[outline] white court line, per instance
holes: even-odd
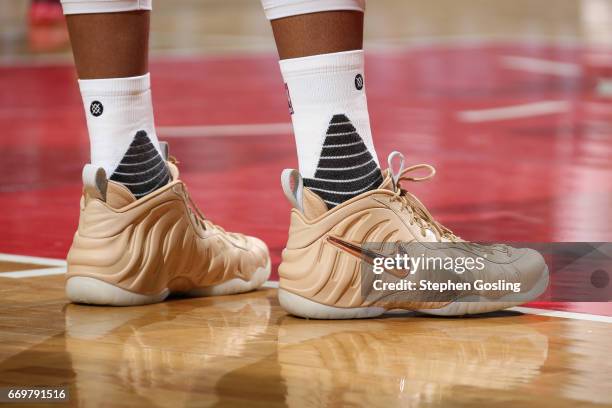
[[[564,318],[581,320],[599,322],[612,323],[612,317],[608,316],[596,315],[584,313],[579,313],[563,311],[552,310],[542,309],[523,307],[514,307],[506,310],[509,310],[529,314],[550,317]]]
[[[190,126],[163,126],[157,127],[157,133],[165,138],[180,137],[209,137],[232,136],[260,136],[283,135],[287,135],[292,133],[292,124],[287,122],[287,123],[242,124],[232,125],[212,125]]]
[[[66,261],[61,259],[49,258],[10,254],[0,253],[0,261],[17,262],[34,264],[39,265],[62,266],[66,266]]]
[[[528,314],[552,317],[572,319],[590,321],[612,323],[612,317],[606,316],[561,311],[542,309],[523,307],[514,307],[505,310],[508,310]],[[279,281],[267,281],[261,286],[267,288],[279,288]]]
[[[505,56],[500,58],[501,60],[501,65],[506,68],[528,72],[566,77],[575,77],[580,76],[582,72],[580,66],[577,64],[536,58],[515,56]]]
[[[0,273],[0,278],[13,278],[17,279],[42,276],[58,275],[66,273],[66,267],[59,267],[57,268],[38,269],[30,270],[18,271],[10,272],[6,272]]]
[[[525,118],[566,112],[570,110],[571,105],[569,101],[543,101],[510,106],[485,109],[460,111],[457,115],[459,119],[464,122],[475,123],[504,120],[513,119]]]

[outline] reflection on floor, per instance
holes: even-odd
[[[279,306],[274,288],[243,295],[203,299],[175,299],[159,305],[129,308],[113,308],[65,305],[61,277],[2,280],[0,304],[0,386],[21,385],[68,385],[73,405],[96,406],[114,401],[112,406],[160,406],[240,405],[257,403],[262,406],[475,406],[593,406],[612,403],[607,380],[612,374],[612,363],[601,357],[609,343],[609,324],[504,312],[472,318],[435,318],[409,314],[362,321],[310,321],[287,316]],[[23,293],[38,293],[29,297]]]
[[[27,276],[64,273],[64,261],[33,262],[4,257],[0,265],[0,385],[68,385],[73,406],[182,406],[258,404],[262,406],[515,406],[562,407],[610,405],[609,323],[505,312],[477,318],[457,319],[405,316],[354,322],[320,322],[295,319],[282,312],[273,289],[238,296],[196,300],[180,299],[148,307],[116,309],[66,305],[62,276]],[[612,3],[606,0],[559,0],[496,2],[477,0],[370,0],[366,19],[367,83],[374,135],[381,158],[396,149],[404,152],[410,163],[431,162],[439,169],[435,181],[413,188],[437,217],[466,239],[486,241],[612,241],[612,117],[611,88]],[[183,0],[176,2],[156,0],[152,24],[153,90],[159,135],[171,142],[171,152],[181,160],[182,175],[207,216],[231,230],[239,230],[262,238],[270,245],[275,272],[285,241],[289,208],[277,184],[281,169],[296,166],[294,144],[270,29],[256,0]],[[80,174],[89,152],[76,80],[62,26],[29,28],[26,22],[28,0],[0,1],[0,252],[64,259],[75,229],[81,190]],[[610,315],[610,303],[555,305],[570,310]]]

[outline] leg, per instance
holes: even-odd
[[[136,305],[162,301],[172,292],[201,296],[238,293],[254,289],[266,281],[270,273],[270,260],[266,245],[258,239],[226,232],[202,217],[178,176],[178,168],[158,142],[154,125],[149,76],[147,64],[150,4],[145,0],[62,0],[67,17],[91,143],[91,165],[86,165],[82,174],[85,186],[78,229],[69,252],[66,291],[72,301],[84,303],[118,305]]]
[[[293,206],[288,240],[279,269],[279,302],[289,313],[308,318],[341,319],[379,316],[389,309],[420,310],[433,314],[450,315],[470,314],[498,310],[534,299],[545,289],[548,276],[543,258],[534,251],[524,251],[522,257],[508,257],[499,262],[485,261],[486,276],[492,283],[501,278],[523,285],[523,296],[516,296],[510,291],[478,294],[491,302],[470,302],[471,290],[455,295],[453,291],[445,298],[435,291],[424,291],[417,296],[396,286],[382,288],[382,282],[399,282],[392,272],[408,272],[399,267],[390,269],[391,274],[374,276],[365,266],[406,252],[395,245],[416,242],[415,248],[435,248],[432,243],[442,243],[443,249],[459,238],[435,220],[419,200],[401,187],[410,181],[424,181],[435,173],[433,167],[426,165],[411,166],[403,170],[403,156],[396,151],[389,156],[389,162],[400,160],[400,170],[389,169],[382,176],[372,143],[363,76],[363,54],[361,50],[363,27],[363,3],[353,0],[262,0],[272,25],[281,61],[280,66],[288,91],[297,147],[300,171],[286,170],[281,177],[285,194]],[[457,274],[424,270],[415,275],[411,271],[402,277],[417,287],[420,279],[443,282],[457,279]],[[416,170],[429,171],[430,175],[414,174]],[[448,255],[457,257],[451,245]]]
[[[67,15],[67,20],[77,72],[80,79],[124,78],[145,75],[148,71],[148,50],[150,11],[141,10],[118,13],[88,14]]]
[[[339,10],[335,11],[307,14],[282,18],[271,22],[280,60],[347,51],[361,50],[363,46],[363,35],[364,13],[357,11]]]
[[[148,67],[148,49],[150,5],[138,0],[117,2],[91,0],[75,2],[64,0],[63,5],[67,19],[86,117],[89,134],[92,166],[104,169],[108,178],[126,186],[135,197],[139,198],[167,184],[171,175],[163,162],[162,154],[155,130]]]
[[[375,189],[383,182],[372,140],[364,82],[363,39],[364,2],[355,0],[317,0],[306,2],[297,2],[285,0],[263,0],[264,8],[271,21],[280,59],[280,65],[289,96],[301,175],[304,179],[304,185],[319,196],[328,208],[332,208],[366,191]]]

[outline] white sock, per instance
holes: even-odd
[[[153,144],[160,152],[159,144],[155,130],[150,85],[150,76],[148,73],[142,76],[135,77],[83,80],[78,81],[83,101],[89,134],[91,158],[91,164],[104,168],[110,177],[128,149],[138,131],[144,130]]]
[[[304,185],[321,196],[330,208],[362,193],[376,188],[381,184],[382,178],[371,134],[364,79],[364,58],[362,50],[358,50],[283,60],[279,62],[287,88],[296,142],[300,173],[304,179]]]
[[[78,80],[85,110],[90,141],[91,164],[104,168],[109,178],[125,185],[138,198],[166,184],[169,180],[169,174],[164,162],[155,130],[151,95],[149,74],[135,77],[86,80]]]

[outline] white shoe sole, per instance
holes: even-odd
[[[153,295],[144,295],[128,291],[116,286],[94,278],[74,276],[68,279],[66,285],[66,296],[75,303],[116,306],[130,306],[143,305],[162,302],[171,294],[167,288],[159,294]],[[204,288],[199,288],[189,291],[185,295],[196,297],[224,295],[243,293],[256,289],[265,283],[270,275],[271,269],[270,259],[265,267],[258,268],[249,281],[245,281],[241,279],[232,279],[217,285]]]
[[[435,309],[418,310],[418,312],[441,316],[456,316],[485,313],[504,309],[522,304],[535,299],[547,289],[549,278],[547,266],[540,279],[532,289],[525,293],[513,293],[496,300],[481,299],[475,296],[469,296],[453,302],[441,308]],[[293,315],[304,318],[337,320],[342,319],[359,319],[376,317],[391,311],[381,307],[342,308],[321,304],[279,288],[278,293],[279,302],[285,311]],[[396,311],[400,309],[392,309]]]
[[[315,319],[352,319],[371,318],[381,315],[386,312],[386,308],[377,307],[340,308],[321,304],[287,291],[283,289],[279,288],[278,293],[279,302],[285,311],[291,314],[299,317]]]

